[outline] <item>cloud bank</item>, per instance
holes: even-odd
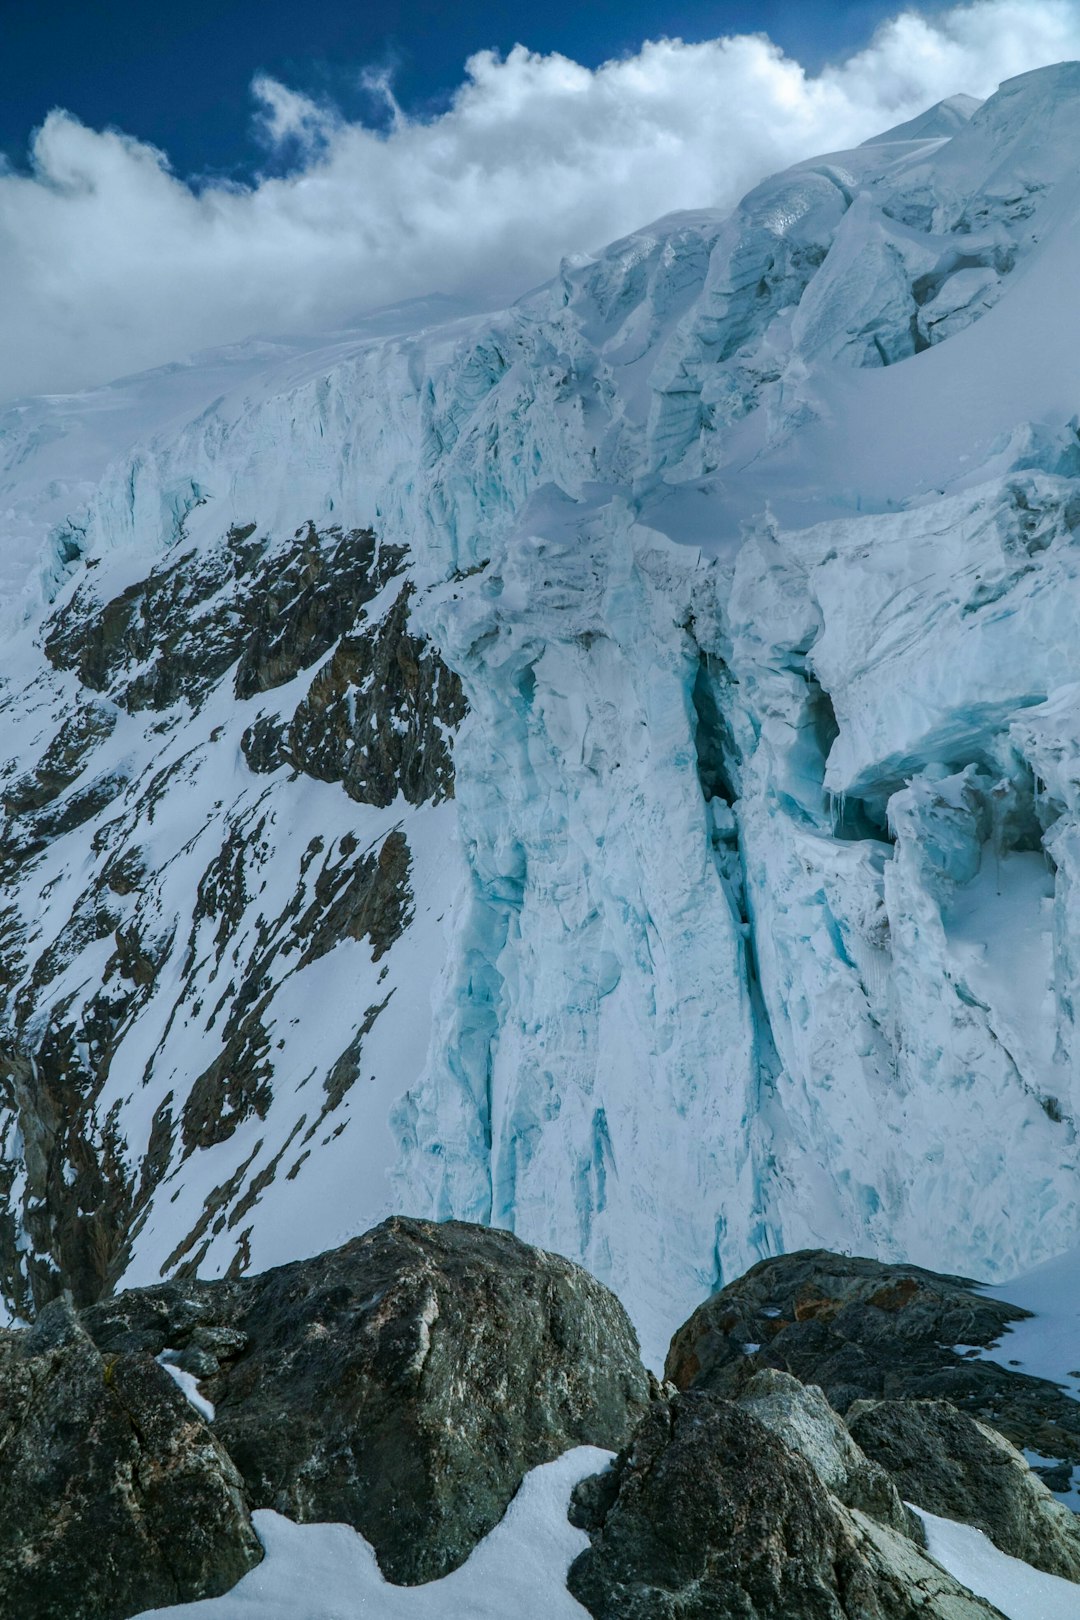
[[[478,52],[447,111],[425,122],[404,116],[383,84],[392,119],[386,131],[364,127],[264,76],[252,85],[263,140],[299,156],[295,172],[244,187],[217,184],[195,191],[170,171],[167,155],[127,134],[90,129],[62,110],[51,111],[32,142],[29,174],[0,171],[0,397],[73,390],[254,333],[332,327],[375,307],[436,290],[473,300],[506,301],[554,272],[562,255],[588,251],[672,209],[729,205],[764,175],[814,153],[848,147],[960,90],[984,98],[1005,77],[1080,54],[1080,0],[979,0],[928,18],[906,11],[882,26],[866,48],[813,77],[761,34],[693,44],[663,39],[592,71],[560,55],[539,56],[518,45],[506,58]]]

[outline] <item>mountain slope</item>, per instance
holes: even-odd
[[[561,274],[508,311],[419,328],[416,310],[318,348],[251,349],[86,397],[14,407],[2,421],[9,633],[3,659],[3,1281],[12,1309],[26,1312],[68,1278],[81,1294],[187,1267],[212,1275],[314,1252],[394,1209],[491,1221],[584,1261],[627,1300],[651,1354],[709,1286],[767,1252],[823,1244],[1001,1278],[1065,1248],[1078,1228],[1076,962],[1079,441],[1075,427],[1078,63],[1013,79],[977,111],[963,97],[865,147],[804,164],[756,189],[732,215],[674,215]],[[138,415],[157,436],[130,444]]]

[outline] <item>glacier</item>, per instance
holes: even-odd
[[[457,312],[425,300],[331,337],[253,342],[74,398],[21,401],[0,414],[0,520],[4,534],[0,714],[5,900],[0,925],[0,1283],[15,1314],[79,1274],[85,1289],[265,1266],[330,1246],[394,1209],[492,1222],[582,1261],[624,1298],[652,1359],[701,1296],[763,1255],[819,1244],[1002,1280],[1080,1241],[1080,898],[1080,399],[1077,395],[1080,63],[1010,80],[983,106],[961,96],[851,152],[829,154],[763,183],[734,211],[671,215],[558,274],[505,312]],[[444,744],[453,770],[422,771]],[[394,703],[375,701],[392,666]]]

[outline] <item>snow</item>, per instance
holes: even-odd
[[[1075,1583],[1041,1571],[1000,1551],[981,1530],[913,1508],[925,1527],[929,1553],[960,1583],[991,1603],[1010,1620],[1075,1620],[1080,1610],[1080,1590]]]
[[[215,1405],[199,1392],[198,1381],[194,1375],[175,1364],[173,1358],[179,1353],[174,1350],[166,1348],[156,1359],[182,1391],[188,1401],[206,1421],[213,1422],[215,1415]]]
[[[1014,1323],[993,1349],[982,1353],[985,1358],[1016,1366],[1022,1372],[1057,1383],[1075,1399],[1080,1400],[1080,1248],[1075,1248],[1000,1286],[990,1288],[988,1292],[1032,1313],[1031,1318]]]
[[[1032,1315],[1007,1328],[999,1341],[988,1347],[954,1345],[958,1354],[996,1362],[1025,1375],[1049,1380],[1074,1399],[1080,1401],[1080,1248],[1073,1248],[1007,1283],[987,1289],[992,1295],[1022,1308]],[[1054,1492],[1058,1499],[1080,1512],[1080,1468],[1073,1467],[1068,1487]],[[1058,1466],[1062,1460],[1027,1449],[1024,1454],[1031,1467]]]
[[[465,1564],[444,1578],[416,1587],[394,1586],[383,1579],[370,1544],[350,1527],[338,1524],[298,1525],[267,1509],[254,1512],[253,1521],[266,1555],[262,1563],[222,1597],[143,1612],[136,1620],[288,1620],[443,1620],[452,1616],[480,1620],[581,1620],[587,1613],[566,1591],[566,1574],[572,1561],[588,1544],[588,1535],[570,1525],[566,1515],[571,1491],[578,1481],[604,1468],[612,1454],[592,1447],[578,1447],[527,1474],[503,1519],[475,1549]]]

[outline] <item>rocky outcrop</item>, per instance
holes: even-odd
[[[103,1354],[83,1329],[68,1299],[47,1305],[33,1329],[0,1334],[0,1613],[26,1620],[122,1620],[145,1609],[222,1594],[261,1559],[238,1472],[222,1446],[162,1367],[143,1354]]]
[[[822,1483],[845,1506],[856,1508],[882,1524],[922,1544],[925,1536],[920,1521],[904,1504],[895,1484],[881,1463],[864,1454],[841,1419],[816,1386],[805,1386],[789,1375],[768,1368],[754,1375],[739,1398],[739,1405],[807,1460]]]
[[[1003,1551],[1052,1574],[1080,1582],[1080,1518],[1056,1500],[1014,1447],[997,1432],[960,1412],[947,1401],[857,1401],[848,1411],[848,1426],[859,1448],[890,1474],[904,1499],[931,1513],[977,1526]]]
[[[592,1545],[570,1566],[569,1590],[596,1620],[931,1620],[986,1620],[998,1612],[960,1587],[910,1541],[856,1511],[850,1513],[825,1488],[808,1461],[741,1405],[694,1391],[652,1407],[610,1470],[577,1487],[571,1517],[590,1534]]]
[[[522,1244],[510,1234],[460,1223],[435,1224],[396,1218],[331,1253],[238,1281],[173,1283],[125,1293],[85,1312],[86,1326],[103,1353],[157,1355],[169,1347],[179,1365],[196,1374],[216,1408],[215,1432],[241,1472],[253,1507],[272,1507],[294,1519],[352,1523],[372,1543],[386,1577],[401,1584],[431,1580],[456,1567],[501,1517],[526,1471],[577,1444],[622,1446],[648,1404],[651,1391],[628,1319],[613,1294],[572,1263]]]
[[[900,1498],[982,1526],[1006,1551],[1068,1576],[1078,1531],[1004,1440],[942,1403],[856,1401],[847,1427],[819,1390],[773,1368],[745,1377],[735,1399],[698,1389],[666,1397],[642,1367],[632,1326],[616,1298],[578,1266],[489,1227],[394,1218],[336,1250],[255,1276],[171,1281],[76,1309],[68,1295],[50,1302],[32,1328],[0,1333],[0,1614],[17,1592],[20,1620],[123,1620],[142,1609],[224,1592],[261,1557],[249,1510],[270,1507],[296,1521],[352,1523],[372,1544],[386,1578],[405,1585],[436,1579],[458,1567],[502,1517],[527,1471],[582,1443],[620,1451],[612,1467],[578,1486],[569,1514],[592,1543],[570,1568],[568,1588],[597,1620],[988,1620],[998,1612],[963,1589],[924,1550],[921,1526]]]
[[[736,1395],[759,1368],[773,1367],[820,1387],[833,1407],[843,1415],[859,1399],[942,1399],[1000,1431],[1016,1446],[1080,1463],[1080,1406],[1055,1385],[965,1353],[966,1348],[994,1345],[1011,1323],[1027,1316],[1021,1309],[985,1295],[971,1280],[824,1251],[804,1251],[763,1261],[707,1300],[673,1336],[665,1374],[678,1388]]]
[[[55,668],[74,670],[85,688],[107,693],[128,711],[166,709],[183,697],[197,705],[233,665],[235,694],[242,699],[283,684],[316,662],[352,624],[361,608],[402,568],[402,549],[380,546],[371,530],[329,529],[320,534],[310,523],[285,543],[274,544],[252,524],[230,530],[223,544],[203,555],[193,550],[158,568],[111,600],[101,602],[91,579],[78,590],[49,626],[44,650]]]
[[[425,642],[411,633],[409,615],[412,586],[406,582],[385,617],[343,636],[329,659],[317,672],[290,720],[261,716],[244,734],[241,745],[251,769],[266,772],[285,764],[323,781],[337,782],[358,802],[389,806],[400,791],[409,803],[437,802],[453,793],[453,774],[448,737],[464,717],[465,707],[460,680]]]
[[[111,734],[116,722],[115,710],[105,704],[83,701],[63,721],[33,769],[9,783],[0,795],[0,802],[7,817],[16,818],[40,812],[62,795],[78,778],[86,761],[96,746]],[[31,836],[42,836],[43,828],[40,820]],[[24,829],[20,841],[25,843]]]

